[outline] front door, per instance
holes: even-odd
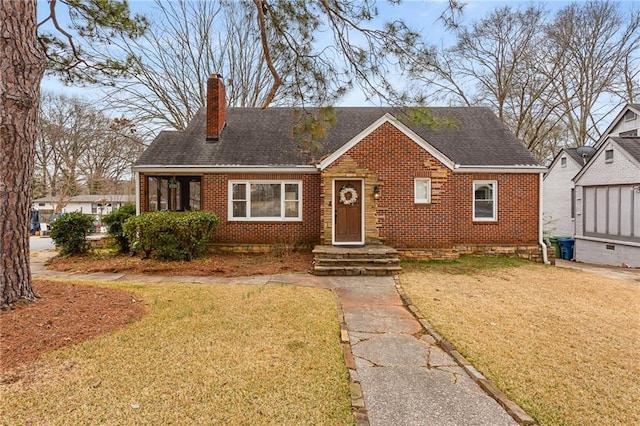
[[[362,181],[358,180],[336,180],[334,183],[334,242],[337,244],[362,244],[362,208],[363,204],[362,195]]]

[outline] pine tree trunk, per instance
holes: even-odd
[[[0,292],[2,296],[0,306],[4,307],[19,300],[36,300],[32,287],[29,257],[29,214],[31,199],[36,133],[36,118],[39,106],[39,90],[45,66],[44,58],[39,48],[36,30],[36,0],[0,0]]]

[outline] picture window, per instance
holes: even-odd
[[[269,220],[278,221],[301,220],[302,216],[301,201],[301,182],[259,181],[231,181],[229,185],[229,220]]]

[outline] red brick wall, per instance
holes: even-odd
[[[383,243],[399,248],[450,248],[457,244],[494,244],[498,245],[537,244],[539,174],[479,174],[454,173],[390,124],[386,123],[345,154],[346,164],[356,163],[359,168],[371,170],[366,176],[377,176],[377,183],[365,182],[367,189],[376,183],[381,189],[381,198],[376,202],[366,193],[367,207],[365,214],[375,216],[365,220],[368,225],[367,234],[376,234]],[[288,243],[303,242],[312,244],[318,242],[322,233],[322,191],[320,174],[203,174],[202,179],[202,208],[216,213],[221,221],[215,237],[217,243]],[[231,222],[227,221],[228,195],[228,180],[301,180],[303,184],[303,222]],[[472,222],[473,180],[496,180],[498,196],[498,222]],[[414,204],[414,181],[415,177],[432,177],[432,204]],[[146,211],[146,178],[140,174],[141,211]],[[341,159],[327,168],[327,175],[341,167]]]
[[[399,248],[408,247],[423,247],[442,248],[451,247],[455,244],[535,244],[538,236],[538,174],[466,174],[454,173],[408,138],[389,123],[386,123],[344,154],[354,159],[359,166],[376,172],[381,190],[381,197],[376,203],[376,219],[380,237],[384,243]],[[486,223],[472,221],[473,180],[498,180],[498,222]],[[432,177],[432,204],[415,204],[414,199],[414,181],[415,177]]]
[[[453,230],[456,244],[536,244],[538,237],[539,174],[455,174],[452,186],[455,210]],[[498,222],[472,222],[472,214],[473,180],[497,180],[497,190]]]
[[[320,187],[320,174],[216,174],[210,173],[202,175],[202,209],[213,212],[220,218],[220,223],[214,237],[214,242],[225,243],[303,243],[314,244],[319,241],[320,225],[320,199],[317,195]],[[303,220],[299,222],[284,222],[228,221],[228,180],[302,180],[302,192]],[[141,174],[141,199],[145,193],[146,180]],[[146,202],[142,202],[140,211],[146,211]]]

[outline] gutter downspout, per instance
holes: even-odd
[[[538,242],[541,247],[543,259],[543,264],[549,265],[550,263],[548,259],[547,247],[544,242],[543,235],[543,173],[540,173],[539,176],[539,237]]]

